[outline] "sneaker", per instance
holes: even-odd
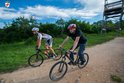
[[[58,57],[56,56],[58,55],[54,54],[55,57]]]
[[[52,56],[53,59],[57,58],[55,57],[57,56]]]
[[[52,57],[54,59],[58,56],[55,54],[53,54]]]

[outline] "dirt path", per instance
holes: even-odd
[[[124,38],[120,37],[121,38],[117,38],[109,42],[99,45],[94,46],[86,49],[86,51],[90,56],[90,60],[88,64],[84,69],[80,69],[77,67],[69,66],[69,69],[67,73],[63,79],[59,81],[55,82],[58,83],[77,83],[76,81],[79,80],[79,82],[78,83],[114,83],[110,78],[111,75],[115,75],[119,76],[124,82]],[[6,82],[4,83],[54,83],[49,79],[48,74],[51,67],[55,62],[55,61],[50,60],[46,60],[40,67],[35,68],[31,68],[31,67],[18,70],[14,72],[0,75],[0,78],[6,79]]]

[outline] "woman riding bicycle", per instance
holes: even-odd
[[[31,29],[33,30],[32,31],[34,35],[37,35],[37,43],[36,50],[40,50],[41,43],[42,39],[45,39],[46,41],[45,48],[50,50],[51,51],[53,51],[51,52],[55,55],[51,57],[55,58],[56,55],[52,47],[53,39],[52,41],[52,36],[44,33],[40,33],[39,30],[39,28],[35,27]],[[48,52],[50,51],[46,50],[45,53],[47,56],[48,54]]]

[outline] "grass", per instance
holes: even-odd
[[[120,77],[116,75],[111,75],[111,80],[117,83],[121,83],[122,81]]]
[[[0,56],[0,72],[8,72],[9,71],[10,72],[17,69],[21,67],[23,67],[27,66],[27,60],[29,56],[30,55],[34,53],[34,50],[32,46],[27,46],[23,44],[20,44],[16,43],[18,44],[4,45],[0,46],[0,53],[1,51]]]
[[[19,42],[21,43],[7,44],[0,45],[0,73],[11,72],[18,69],[19,68],[25,67],[29,65],[28,64],[27,61],[29,56],[35,53],[34,47],[35,45],[35,43],[32,43],[28,45],[23,42]],[[115,38],[115,36],[116,34],[112,32],[111,33],[103,34],[105,35],[92,34],[88,34],[86,35],[88,39],[88,46],[91,46],[103,43],[104,42],[108,41],[114,38]],[[63,42],[64,38],[54,38],[53,47],[53,48],[57,48],[59,45],[59,44]],[[72,46],[73,42],[72,40],[69,40],[64,47],[64,48],[68,49]],[[124,36],[124,30],[121,34],[121,36]],[[43,49],[44,46],[42,46]],[[45,44],[41,44],[43,45]]]

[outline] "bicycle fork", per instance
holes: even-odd
[[[64,65],[65,64],[61,63],[58,70],[60,71],[58,72],[62,72],[63,70]]]

